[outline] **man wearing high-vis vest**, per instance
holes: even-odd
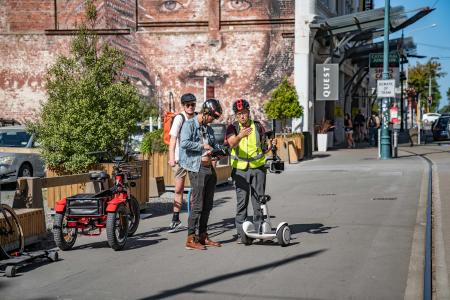
[[[247,209],[250,196],[252,201],[253,211],[253,222],[256,228],[261,220],[261,216],[260,207],[257,201],[258,196],[264,194],[266,181],[265,154],[271,150],[271,146],[277,143],[276,138],[269,143],[267,152],[263,152],[261,145],[264,141],[263,136],[264,128],[261,123],[250,119],[250,107],[249,102],[243,99],[239,99],[233,105],[233,109],[236,115],[237,121],[229,125],[226,132],[226,137],[231,148],[232,148],[231,155],[232,177],[236,187],[237,203],[237,209],[235,222],[237,230],[239,236],[236,243],[241,244],[247,244],[248,242],[243,230],[242,225],[247,219]]]

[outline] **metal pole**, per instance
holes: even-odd
[[[429,108],[430,110],[431,103],[429,103],[428,99],[431,98],[431,70],[430,68],[429,84],[429,96],[427,100],[427,113],[429,113]]]
[[[159,83],[158,100],[158,111],[159,109],[158,116],[158,129],[161,129],[161,118],[162,120],[161,111],[161,79],[158,73],[155,78],[155,86],[156,88],[156,83],[159,77]]]
[[[390,146],[390,142],[388,124],[389,123],[388,116],[388,98],[382,98],[382,121],[381,128],[382,126],[381,149],[381,159],[391,159]],[[383,80],[387,80],[390,78],[389,73],[389,46],[390,14],[390,0],[385,0],[385,9],[384,32],[384,47],[383,76]]]
[[[418,145],[420,145],[420,117],[419,119],[420,114],[421,98],[421,94],[419,94],[417,108],[417,116],[418,132]]]
[[[401,120],[401,126],[400,131],[403,132],[404,132],[404,107],[403,90],[403,80],[400,81],[401,85],[401,114],[400,112]],[[403,76],[403,62],[401,65],[401,73]],[[402,45],[403,43],[403,36],[404,38],[403,29],[402,31]],[[402,78],[404,77],[402,76],[401,76]]]

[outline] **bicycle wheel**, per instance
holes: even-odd
[[[0,213],[0,259],[6,259],[11,258],[11,254],[14,252],[23,252],[24,248],[24,237],[22,228],[20,223],[19,218],[12,208],[5,204],[1,204],[5,214]],[[6,220],[8,219],[10,224]]]
[[[123,203],[120,203],[116,208],[115,212],[108,212],[106,230],[107,228],[107,236],[108,242],[111,248],[115,250],[121,250],[124,246],[127,240],[128,232],[128,221],[127,214],[128,216],[127,210]]]

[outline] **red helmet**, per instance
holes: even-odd
[[[240,110],[246,109],[250,109],[250,106],[248,101],[244,99],[238,99],[233,105],[233,111],[236,112]]]

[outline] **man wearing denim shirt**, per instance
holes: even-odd
[[[214,242],[208,238],[207,228],[209,216],[213,206],[213,199],[217,180],[217,176],[212,164],[210,152],[213,148],[220,148],[215,140],[213,131],[209,124],[221,117],[222,109],[218,100],[214,99],[208,99],[203,105],[199,114],[195,117],[185,122],[181,130],[180,143],[180,158],[179,165],[188,171],[190,182],[193,189],[193,206],[188,221],[188,239],[186,245],[186,249],[205,250],[207,246],[219,247],[220,243]],[[200,235],[196,236],[196,226]]]

